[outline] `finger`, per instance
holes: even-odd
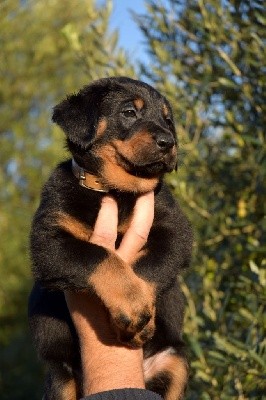
[[[122,241],[119,247],[116,252],[125,262],[130,262],[136,257],[138,252],[142,249],[146,242],[153,222],[154,214],[154,192],[150,192],[143,195],[138,198],[135,206],[132,220],[128,229],[124,236]]]
[[[102,201],[101,207],[94,227],[94,230],[90,239],[90,242],[105,247],[109,249],[114,249],[117,236],[118,212],[117,204],[113,198],[109,196],[105,196]]]

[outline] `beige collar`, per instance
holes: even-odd
[[[96,191],[103,192],[107,193],[109,190],[102,185],[99,181],[98,177],[94,175],[89,173],[78,165],[74,159],[72,159],[72,169],[73,173],[78,180],[79,180],[79,184],[83,187]]]

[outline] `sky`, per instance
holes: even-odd
[[[145,12],[144,0],[136,0],[132,1],[122,0],[113,0],[113,11],[111,19],[110,24],[111,29],[118,28],[120,33],[119,36],[119,44],[135,59],[140,59],[145,62],[145,54],[143,41],[144,41],[143,37],[137,25],[133,20],[130,14],[129,10],[132,9],[136,12],[141,14]]]

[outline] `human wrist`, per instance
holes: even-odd
[[[75,325],[79,338],[81,359],[83,375],[83,396],[113,389],[130,388],[144,388],[143,365],[143,353],[142,349],[131,349],[120,344],[117,339],[115,332],[112,328],[108,312],[98,297],[94,295],[68,293],[66,297],[70,310],[71,316]]]
[[[105,346],[107,345],[97,346],[92,351],[92,348],[89,349],[81,343],[81,355],[83,374],[83,395],[89,395],[113,389],[132,388],[144,388],[144,380],[142,366],[142,349],[135,350],[119,346]]]
[[[83,324],[80,333],[80,347],[83,375],[83,389],[84,395],[88,395],[112,389],[129,388],[144,388],[144,382],[142,362],[143,358],[143,353],[142,349],[130,349],[118,343],[115,334],[110,327],[110,322],[106,320],[106,316],[102,314],[92,323]]]

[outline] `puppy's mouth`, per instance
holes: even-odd
[[[171,162],[169,159],[169,155],[163,156],[157,159],[152,161],[144,162],[130,160],[119,152],[116,152],[116,156],[118,164],[123,167],[126,171],[132,175],[137,177],[150,178],[156,177],[162,174],[167,172],[171,172],[175,167],[176,162],[172,158]]]

